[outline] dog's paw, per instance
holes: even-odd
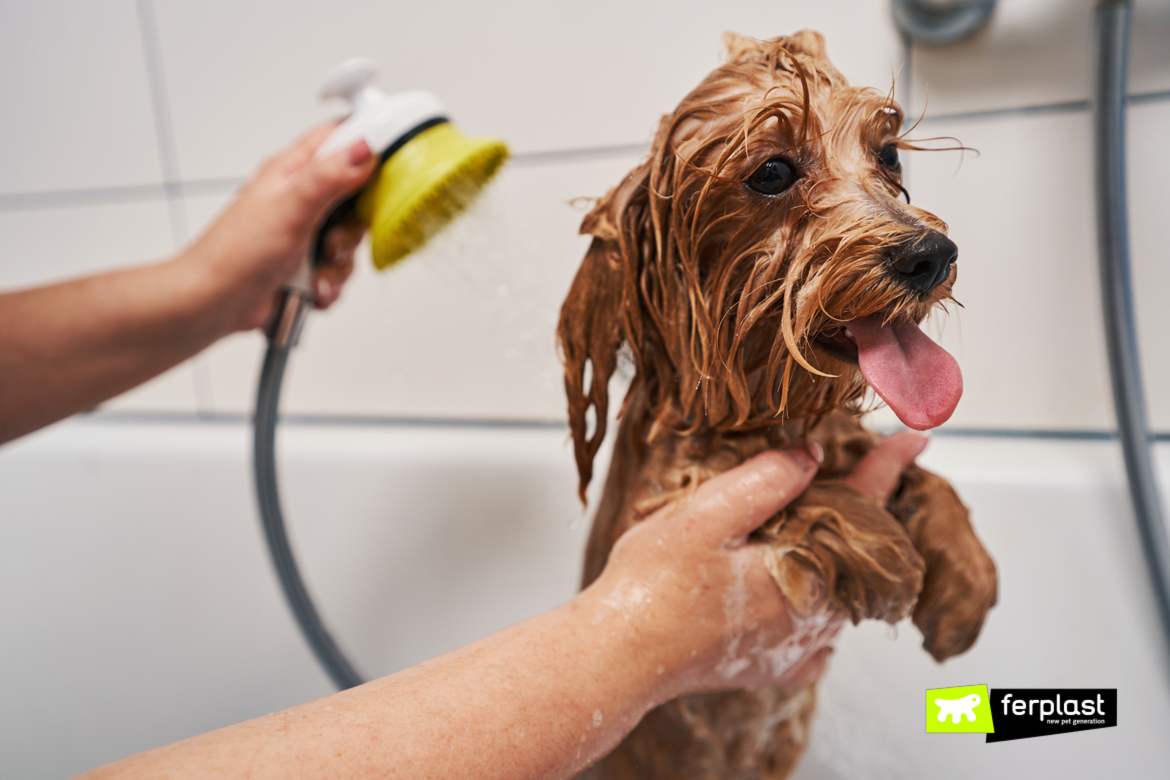
[[[978,637],[987,614],[997,599],[997,578],[994,564],[982,547],[977,545],[977,549],[956,552],[952,549],[941,556],[934,556],[928,565],[925,584],[913,615],[913,623],[923,632],[925,649],[939,662],[968,650]]]
[[[819,610],[829,599],[855,622],[868,618],[894,623],[910,615],[922,590],[925,565],[902,525],[873,501],[841,483],[815,483],[804,494],[756,532],[752,539],[766,543],[765,560],[772,575],[797,610],[805,614]]]
[[[901,486],[890,502],[890,509],[904,524],[914,545],[926,562],[925,583],[913,616],[914,622],[924,634],[924,647],[938,662],[965,651],[976,641],[988,612],[997,601],[997,576],[995,564],[975,534],[969,522],[967,510],[949,484],[940,478],[912,465],[904,474]]]

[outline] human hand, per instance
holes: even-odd
[[[661,510],[627,532],[615,544],[604,572],[581,596],[590,599],[600,622],[608,612],[622,614],[646,664],[645,673],[659,677],[655,699],[664,701],[684,693],[743,688],[769,684],[795,688],[820,676],[845,616],[829,609],[811,616],[799,616],[766,570],[760,546],[748,542],[749,534],[799,495],[814,477],[822,455],[817,447],[812,454],[797,446],[761,454],[701,485],[687,503]],[[926,445],[926,436],[908,432],[887,438],[864,457],[845,482],[883,504],[903,470]]]
[[[290,147],[267,160],[241,190],[238,197],[220,218],[176,260],[197,271],[206,286],[224,334],[264,326],[273,316],[278,292],[303,267],[319,226],[334,205],[369,180],[377,160],[364,140],[321,160],[313,155],[336,125],[331,123],[310,130]],[[324,264],[314,272],[313,283],[317,307],[326,308],[338,298],[341,287],[353,270],[354,251],[365,230],[355,221],[331,230],[326,239]]]

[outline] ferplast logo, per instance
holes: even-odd
[[[931,733],[982,733],[989,734],[995,731],[993,717],[990,706],[990,696],[986,685],[967,686],[926,690],[926,732]]]
[[[992,689],[991,694],[991,707],[997,733],[987,735],[988,743],[1113,727],[1117,727],[1117,689]]]
[[[926,732],[931,733],[985,733],[987,743],[1113,727],[1117,727],[1117,689],[989,689],[984,685],[969,686],[927,690],[926,695]]]

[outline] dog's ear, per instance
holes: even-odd
[[[580,232],[594,237],[562,307],[557,335],[564,367],[569,419],[579,476],[579,497],[585,502],[585,491],[592,477],[593,461],[606,433],[609,407],[608,383],[616,367],[618,353],[623,342],[630,342],[636,358],[641,329],[637,279],[647,245],[649,163],[645,163],[632,172],[622,184],[610,191],[583,220]],[[593,419],[590,434],[590,415]]]

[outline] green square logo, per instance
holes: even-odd
[[[994,728],[990,705],[988,689],[986,685],[969,686],[926,690],[926,733],[994,733]]]

